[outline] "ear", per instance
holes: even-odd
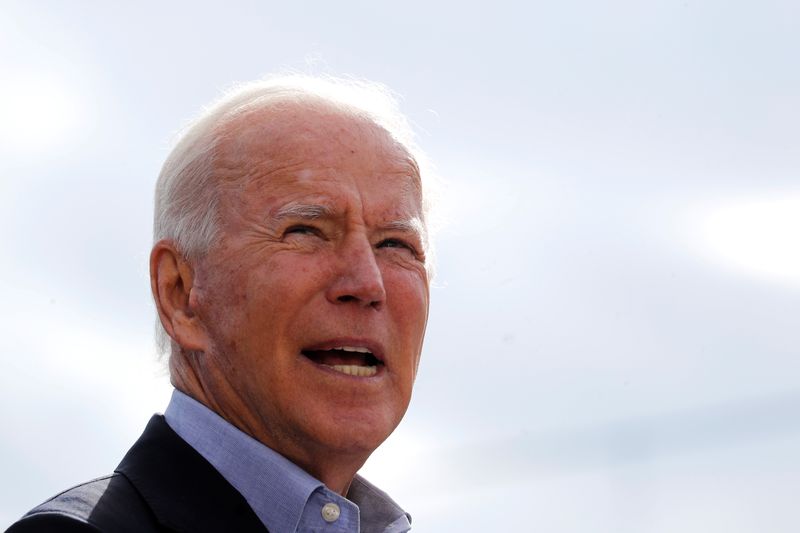
[[[171,241],[163,240],[155,244],[150,255],[150,268],[151,288],[161,323],[169,336],[185,350],[206,351],[207,337],[204,327],[194,308],[196,301],[192,296],[194,273],[192,266],[177,250]]]

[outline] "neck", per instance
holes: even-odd
[[[354,458],[349,461],[344,460],[340,454],[335,457],[325,457],[317,456],[308,458],[312,460],[298,458],[279,450],[271,448],[279,453],[325,484],[327,488],[345,497],[355,476],[366,461],[367,457]]]
[[[209,408],[235,427],[286,458],[323,483],[329,489],[345,497],[355,475],[366,461],[370,454],[360,450],[350,452],[332,451],[321,444],[302,443],[290,438],[275,438],[264,424],[259,424],[257,417],[247,416],[248,410],[242,405],[216,402],[213,393],[207,389],[191,366],[177,363],[171,357],[170,364],[170,375],[172,386]]]

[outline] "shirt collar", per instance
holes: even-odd
[[[166,421],[172,429],[210,463],[245,499],[265,526],[272,531],[296,531],[328,526],[326,530],[362,532],[401,533],[410,530],[410,517],[385,493],[358,475],[354,478],[346,499],[331,491],[321,482],[287,459],[238,429],[202,404],[176,389],[165,412]],[[324,522],[321,509],[329,502],[337,505],[341,514],[334,524]]]

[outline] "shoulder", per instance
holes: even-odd
[[[122,474],[116,473],[72,487],[29,511],[21,520],[11,526],[7,533],[44,532],[50,531],[67,532],[135,532],[158,531],[157,522],[149,508],[129,480]]]

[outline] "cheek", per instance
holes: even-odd
[[[251,334],[255,337],[284,333],[288,324],[295,322],[320,291],[329,275],[324,266],[324,261],[316,261],[313,256],[291,257],[287,255],[273,257],[270,261],[251,267],[250,274],[240,287],[234,289],[238,295],[234,300],[242,308],[229,310],[248,325]]]
[[[253,266],[253,270],[262,279],[278,287],[290,285],[300,288],[307,287],[318,287],[335,274],[335,268],[336,258],[329,252],[320,250],[314,253],[302,253],[291,251],[275,254],[266,262]]]
[[[389,296],[393,298],[395,305],[410,323],[422,322],[423,327],[427,320],[429,300],[429,290],[427,281],[425,277],[414,271],[403,270],[399,272],[388,272],[383,275]]]
[[[391,292],[387,291],[387,296],[391,301],[390,305],[392,309],[393,319],[398,327],[397,334],[409,353],[409,357],[413,357],[413,368],[417,366],[427,323],[429,304],[429,294],[427,281],[414,272],[405,271],[385,277],[387,288],[391,286]]]
[[[266,306],[265,302],[282,300],[271,296],[273,289],[264,282],[269,280],[251,265],[231,262],[217,264],[213,274],[207,277],[205,289],[202,293],[203,307],[203,320],[218,350],[230,356],[235,355],[239,358],[246,355],[254,343],[263,342],[258,338],[261,330],[273,320],[273,310]]]
[[[233,278],[229,277],[225,283],[218,280],[211,280],[203,289],[193,290],[193,296],[196,295],[198,306],[197,311],[214,346],[219,350],[225,350],[235,348],[236,332],[241,328],[248,304],[248,293],[241,284],[229,283]]]

